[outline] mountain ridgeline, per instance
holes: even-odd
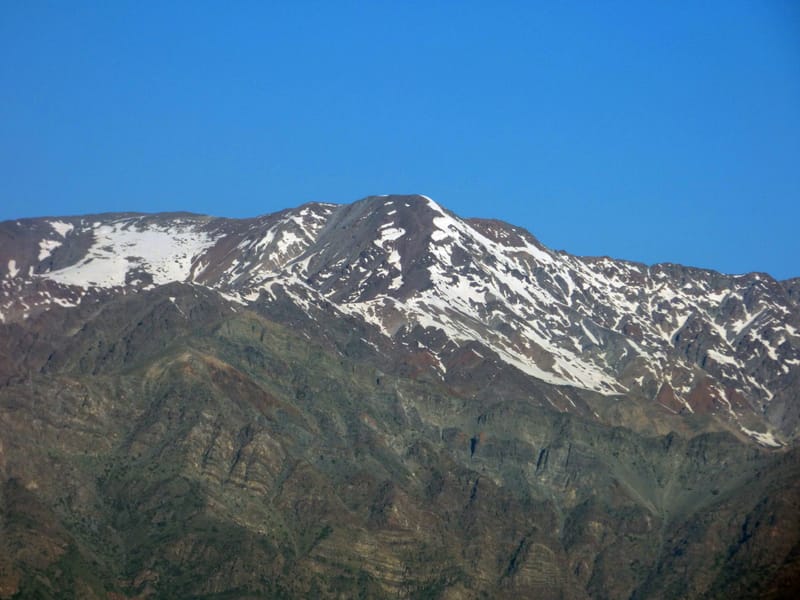
[[[314,203],[251,219],[227,219],[187,214],[108,214],[9,221],[0,224],[0,598],[685,598],[793,598],[800,588],[800,280],[777,281],[762,272],[735,276],[671,264],[649,266],[606,258],[578,257],[548,249],[527,231],[500,221],[460,218],[424,196],[376,196],[346,206]]]

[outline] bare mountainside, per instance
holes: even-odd
[[[10,221],[0,224],[0,463],[3,535],[0,539],[0,597],[371,597],[434,598],[525,597],[579,598],[794,597],[800,565],[798,426],[800,416],[800,310],[797,279],[781,282],[761,273],[733,276],[671,264],[651,266],[551,251],[522,229],[499,221],[459,218],[425,196],[378,196],[347,205],[309,204],[259,218],[235,220],[187,214],[109,214]]]

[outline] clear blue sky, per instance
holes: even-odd
[[[108,211],[186,210],[225,216],[253,216],[310,201],[349,202],[370,194],[424,192],[461,216],[496,217],[525,227],[549,246],[578,254],[607,255],[646,262],[677,262],[735,273],[760,269],[780,278],[800,276],[800,1],[702,2],[409,2],[121,2],[0,2],[0,219]]]

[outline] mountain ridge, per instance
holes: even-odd
[[[211,598],[388,597],[411,598],[793,598],[800,589],[800,450],[796,444],[799,310],[782,284],[762,275],[732,277],[671,265],[648,267],[601,258],[583,259],[548,249],[520,228],[494,221],[465,221],[421,196],[386,196],[343,207],[317,203],[245,220],[155,215],[59,218],[0,226],[0,598]]]
[[[32,220],[26,259],[0,255],[0,277],[9,310],[9,280],[28,268],[28,281],[55,282],[59,287],[42,292],[63,305],[79,302],[86,291],[130,289],[181,281],[204,285],[243,305],[274,296],[278,287],[302,308],[313,302],[331,302],[339,312],[363,319],[391,339],[426,347],[442,376],[446,376],[447,344],[476,341],[501,362],[555,386],[574,386],[603,394],[646,394],[670,411],[727,413],[721,418],[762,443],[778,445],[797,436],[796,395],[788,384],[800,363],[800,319],[789,287],[765,274],[730,275],[668,263],[649,266],[605,257],[579,257],[547,248],[525,229],[493,219],[461,219],[423,195],[368,197],[349,205],[312,203],[249,219],[228,219],[181,213],[140,215],[125,213],[81,217]],[[67,252],[80,239],[77,251]]]

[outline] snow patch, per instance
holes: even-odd
[[[48,223],[53,229],[57,233],[62,237],[67,237],[65,236],[74,230],[74,224],[68,223],[61,221],[49,221]]]
[[[727,364],[735,366],[738,366],[738,362],[733,358],[725,355],[713,349],[707,350],[707,355],[719,364]]]
[[[783,444],[774,438],[773,434],[769,432],[765,433],[761,433],[756,431],[750,430],[742,426],[740,428],[743,432],[757,441],[764,446],[776,448],[781,447]]]
[[[193,259],[213,243],[206,232],[193,230],[192,224],[186,224],[182,229],[179,223],[168,226],[150,225],[145,229],[137,229],[141,224],[139,218],[122,220],[109,224],[96,226],[93,233],[95,240],[84,259],[73,265],[48,273],[44,277],[68,285],[89,286],[105,288],[125,285],[127,272],[136,269],[144,270],[152,276],[155,286],[175,281],[186,281],[190,275]]]
[[[39,252],[38,259],[40,262],[50,256],[53,250],[54,250],[62,245],[62,242],[53,240],[40,240],[39,245],[40,250]]]
[[[581,325],[581,326],[586,336],[590,339],[592,343],[599,346],[601,345],[599,341],[592,333],[587,327],[583,321],[582,320]]]
[[[372,242],[381,249],[386,242],[393,242],[406,234],[405,230],[401,228],[393,226],[393,223],[389,223],[382,226],[379,232],[381,236]]]

